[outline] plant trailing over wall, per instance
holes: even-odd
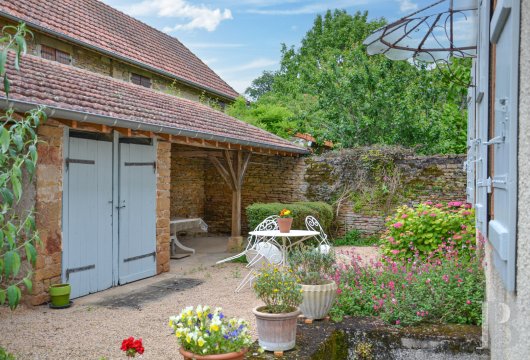
[[[249,229],[253,229],[267,217],[273,215],[278,215],[285,207],[291,211],[293,219],[293,229],[305,229],[305,218],[309,215],[315,216],[326,231],[329,229],[333,219],[333,211],[331,205],[321,202],[297,202],[295,203],[286,204],[280,203],[257,203],[249,205],[246,209],[247,219],[248,219]]]
[[[38,138],[36,132],[37,126],[47,118],[42,108],[29,111],[24,117],[17,116],[11,108],[0,119],[0,195],[1,199],[0,212],[0,304],[4,304],[6,299],[11,309],[15,309],[20,301],[22,293],[21,289],[22,285],[30,292],[32,288],[31,273],[31,267],[35,265],[37,253],[36,247],[40,240],[35,224],[33,209],[25,210],[17,208],[23,194],[22,177],[27,173],[30,177],[34,174],[38,158],[37,149]],[[8,97],[9,91],[9,81],[6,70],[10,49],[15,52],[14,61],[14,67],[18,70],[19,57],[26,52],[25,36],[32,36],[23,24],[17,27],[7,26],[2,29],[3,36],[0,40],[5,46],[0,56],[0,74],[3,78],[4,91]],[[30,266],[25,266],[24,262],[28,262]]]
[[[469,204],[465,204],[461,202],[450,202],[446,205],[441,203],[435,204],[429,201],[412,207],[406,206],[399,207],[394,216],[390,217],[386,225],[387,229],[381,240],[383,253],[394,259],[411,259],[415,256],[423,257],[441,246],[445,248],[451,246],[461,253],[465,254],[475,251],[475,222],[474,211]]]

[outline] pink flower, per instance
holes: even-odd
[[[427,205],[431,205],[434,203],[431,201],[427,201],[423,204]]]
[[[449,276],[447,275],[443,275],[442,278],[447,284],[449,281]]]
[[[461,240],[462,238],[462,236],[458,235],[454,235],[453,238],[455,240]]]
[[[400,325],[400,320],[396,320],[396,325]]]
[[[471,209],[472,207],[473,206],[469,203],[467,203],[463,206],[467,209]]]
[[[430,213],[429,216],[431,217],[435,217],[438,216],[434,213]]]
[[[407,214],[404,214],[400,217],[404,219],[408,218],[408,215]]]
[[[466,302],[467,305],[470,305],[471,303],[470,299],[469,301],[468,299]]]
[[[424,282],[427,284],[429,284],[431,281],[429,278]]]
[[[342,291],[339,287],[337,290],[337,294],[339,295],[343,292]]]
[[[440,203],[439,203],[434,206],[437,208],[441,208],[444,206]]]
[[[392,225],[392,226],[397,229],[397,228],[401,228],[403,225],[403,223],[399,222],[396,223]]]
[[[469,211],[465,211],[461,213],[465,216],[472,214],[471,213],[470,211]]]
[[[392,254],[396,255],[400,253],[400,250],[394,249],[390,251],[392,252]]]

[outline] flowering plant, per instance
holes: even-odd
[[[287,270],[272,265],[268,265],[260,270],[256,277],[253,287],[257,297],[263,301],[266,305],[265,311],[271,313],[287,313],[295,310],[295,308],[301,304],[303,300],[302,291],[299,281],[291,270]]]
[[[249,325],[245,320],[234,318],[227,319],[224,315],[221,308],[216,308],[212,311],[210,307],[198,305],[195,309],[191,306],[186,308],[177,316],[170,317],[169,322],[169,326],[173,329],[179,344],[186,350],[196,354],[205,355],[220,354],[234,352],[238,352],[252,344],[252,340],[249,330]]]
[[[279,216],[281,218],[292,218],[292,212],[289,210],[284,208],[280,211]]]
[[[393,259],[411,259],[416,255],[423,258],[437,249],[441,245],[452,246],[462,254],[470,253],[475,247],[475,236],[474,211],[469,204],[456,201],[450,202],[446,205],[440,203],[436,204],[429,201],[412,207],[404,206],[398,208],[396,214],[387,220],[387,229],[381,240],[383,253]]]
[[[134,339],[134,337],[131,337],[127,338],[122,341],[121,350],[125,352],[127,357],[135,357],[137,353],[141,355],[142,354],[144,353],[144,349],[141,338],[137,339]]]

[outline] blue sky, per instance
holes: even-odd
[[[312,26],[315,16],[323,13],[328,9],[342,8],[351,13],[368,10],[370,18],[384,17],[392,21],[397,19],[429,4],[435,0],[330,0],[326,1],[298,0],[249,0],[245,1],[223,0],[103,0],[108,4],[125,12],[144,22],[177,38],[239,92],[244,92],[254,78],[258,77],[264,70],[277,70],[279,65],[281,43],[298,46],[305,34]]]

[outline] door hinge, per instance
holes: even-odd
[[[487,146],[495,144],[500,144],[505,142],[505,136],[503,135],[499,135],[501,136],[497,136],[481,144]]]

